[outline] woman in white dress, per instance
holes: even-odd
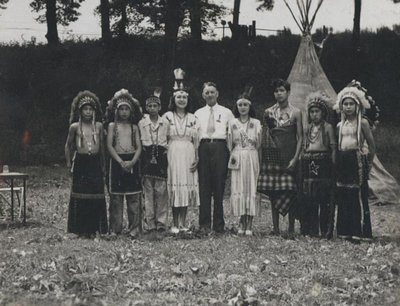
[[[257,197],[257,181],[260,169],[259,156],[259,151],[261,140],[261,124],[259,120],[255,119],[255,113],[250,100],[246,95],[242,95],[237,101],[233,111],[235,118],[229,122],[228,131],[228,147],[231,152],[228,168],[231,170],[231,193],[230,202],[234,216],[240,216],[240,226],[238,234],[252,235],[252,225],[253,217],[259,213],[259,197]]]
[[[169,202],[172,207],[173,217],[173,225],[171,229],[172,233],[176,234],[180,231],[187,231],[186,220],[187,210],[188,206],[199,206],[198,176],[197,172],[198,156],[198,124],[195,116],[187,111],[188,101],[188,93],[183,89],[176,90],[171,98],[170,109],[164,116],[169,121],[168,152],[168,173],[167,186],[169,198]]]

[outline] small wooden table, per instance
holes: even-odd
[[[22,188],[14,186],[14,180],[23,180],[23,201],[22,199],[23,205],[23,225],[27,224],[26,223],[26,180],[28,179],[29,175],[25,173],[12,172],[8,172],[4,173],[0,173],[0,181],[3,180],[11,187],[9,188],[0,188],[1,191],[6,191],[10,190],[11,194],[11,220],[14,221],[14,193],[16,188]]]

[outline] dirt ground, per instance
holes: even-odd
[[[271,218],[268,203],[264,203],[261,216],[255,219],[253,238],[234,235],[237,220],[230,215],[228,203],[225,210],[228,233],[218,236],[212,234],[206,237],[196,235],[174,236],[167,234],[144,235],[140,239],[132,240],[125,235],[114,237],[107,236],[85,239],[66,233],[66,225],[70,180],[65,168],[59,166],[47,167],[32,167],[17,169],[30,174],[27,197],[28,205],[28,224],[24,227],[18,222],[12,223],[4,218],[0,220],[0,305],[266,305],[400,305],[400,206],[371,206],[374,241],[357,245],[336,239],[329,241],[296,235],[293,240],[269,235],[271,228]],[[197,226],[197,211],[191,211],[189,217],[190,225]],[[281,228],[286,229],[286,219]]]

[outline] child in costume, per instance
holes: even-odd
[[[318,236],[320,231],[322,237],[332,238],[333,224],[330,224],[332,217],[330,214],[335,209],[332,209],[332,194],[334,179],[332,175],[333,171],[332,165],[336,162],[336,157],[337,143],[334,130],[331,124],[327,122],[329,112],[328,105],[329,97],[321,93],[318,92],[310,94],[307,98],[307,108],[308,124],[304,134],[304,149],[301,160],[302,167],[303,195],[303,207],[301,228],[304,235]]]
[[[260,148],[261,140],[261,124],[259,120],[255,119],[255,112],[248,95],[245,94],[239,97],[233,110],[235,118],[230,121],[228,127],[228,139],[227,144],[231,154],[228,167],[231,171],[231,193],[230,202],[234,216],[240,216],[240,227],[237,234],[253,235],[252,226],[253,217],[259,214],[259,198],[257,195],[257,181],[260,169],[258,149]]]
[[[161,232],[166,230],[167,226],[168,209],[167,178],[167,170],[168,166],[167,153],[167,143],[168,121],[159,115],[161,108],[161,101],[159,97],[160,92],[156,91],[153,95],[146,99],[146,111],[148,112],[139,123],[143,151],[141,161],[142,165],[143,187],[145,206],[145,222],[147,231],[152,231],[157,230]]]
[[[289,234],[294,233],[295,216],[293,212],[294,206],[297,201],[297,188],[295,171],[302,145],[303,133],[302,118],[300,110],[289,104],[288,99],[290,92],[290,84],[286,81],[280,79],[273,82],[274,95],[276,102],[273,106],[265,110],[264,118],[262,144],[262,161],[258,184],[258,191],[268,196],[271,201],[271,206],[273,226],[273,230],[270,234],[279,235],[279,213],[285,216],[289,211],[289,226],[288,230]]]
[[[169,202],[172,207],[173,219],[173,225],[171,229],[171,233],[176,234],[180,231],[187,232],[186,220],[187,210],[189,206],[199,206],[199,194],[197,166],[198,162],[198,148],[199,144],[198,135],[198,124],[195,116],[187,111],[189,99],[187,90],[183,86],[182,80],[184,76],[184,71],[179,68],[174,70],[175,80],[174,92],[170,100],[169,110],[163,117],[169,122],[168,143],[168,176],[167,185],[169,197]]]
[[[337,234],[340,238],[348,239],[353,242],[359,242],[360,238],[372,239],[372,232],[368,201],[368,181],[369,165],[371,164],[375,154],[375,145],[372,133],[367,119],[363,118],[363,114],[365,110],[370,108],[370,104],[364,92],[356,87],[345,87],[339,94],[334,108],[341,114],[341,120],[337,126],[338,134],[337,179],[338,195]]]
[[[71,105],[70,126],[65,148],[65,154],[67,165],[71,170],[73,174],[71,193],[69,205],[68,226],[68,232],[80,235],[92,235],[96,233],[107,233],[107,218],[105,197],[104,190],[104,157],[103,128],[101,123],[96,120],[101,120],[101,108],[99,100],[96,95],[89,91],[78,92]],[[75,152],[72,159],[71,154],[74,150]]]
[[[111,114],[114,114],[114,120],[108,124],[107,139],[107,146],[111,159],[109,165],[109,181],[110,205],[109,209],[110,217],[110,233],[121,234],[123,226],[123,205],[124,197],[126,197],[129,234],[134,238],[137,236],[140,230],[140,202],[142,189],[139,168],[139,158],[142,150],[141,146],[139,130],[137,124],[142,116],[139,103],[126,89],[122,89],[116,92],[108,107]]]

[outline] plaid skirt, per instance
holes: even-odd
[[[257,189],[258,192],[265,194],[270,197],[272,204],[284,217],[288,213],[296,202],[297,198],[297,187],[296,180],[294,172],[289,172],[281,166],[276,164],[269,164],[262,162],[260,174],[258,178]]]
[[[286,169],[279,165],[275,164],[270,164],[262,163],[259,178],[258,176],[257,190],[260,192],[268,195],[268,192],[273,191],[296,191],[297,189],[295,177],[295,173],[287,171]]]

